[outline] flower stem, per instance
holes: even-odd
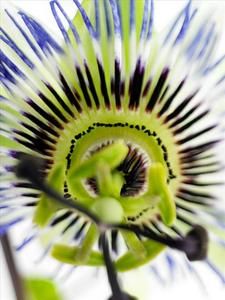
[[[9,238],[7,234],[4,234],[4,235],[0,237],[1,242],[3,250],[3,251],[6,261],[10,275],[16,297],[17,300],[25,300],[25,295],[24,290],[23,283],[16,266],[15,260],[13,255],[12,250],[11,244]]]

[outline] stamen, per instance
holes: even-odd
[[[170,248],[179,250],[184,252],[189,260],[192,261],[204,260],[207,256],[208,244],[208,235],[206,229],[199,225],[194,225],[192,229],[189,231],[185,237],[175,239],[171,237],[164,235],[159,235],[147,227],[141,228],[135,225],[118,225],[118,228],[127,230],[132,231],[138,235],[143,236],[160,243],[170,247]]]
[[[73,202],[68,199],[65,199],[47,184],[43,179],[41,173],[43,169],[44,161],[40,158],[35,157],[31,155],[26,154],[22,154],[20,160],[20,161],[16,168],[15,172],[17,176],[17,177],[26,179],[36,186],[39,190],[43,192],[52,199],[53,199],[64,206],[74,209],[79,212],[85,215],[98,225],[101,225],[101,222],[97,216],[90,211],[85,208],[81,205],[77,203]]]
[[[193,225],[193,227],[184,238],[180,237],[175,239],[164,234],[163,233],[159,235],[147,227],[140,228],[139,226],[130,224],[130,225],[121,224],[117,225],[109,224],[105,223],[96,215],[79,204],[64,198],[43,181],[42,173],[44,166],[44,161],[40,158],[25,154],[20,155],[20,161],[15,170],[17,176],[28,180],[39,189],[52,199],[67,207],[72,208],[88,217],[99,226],[100,232],[104,233],[108,229],[123,229],[131,231],[138,235],[146,237],[152,240],[168,246],[175,249],[185,252],[187,258],[191,261],[201,260],[206,258],[208,245],[208,236],[206,230],[199,225]],[[106,258],[104,259],[108,260],[108,244],[103,236],[103,250]],[[114,276],[111,280],[110,277],[111,285],[115,284],[115,280]],[[110,262],[106,261],[107,267],[111,269]],[[114,298],[117,299],[125,299],[122,294],[120,298]],[[86,172],[90,169],[89,168],[85,168]],[[112,289],[116,289],[119,287],[112,287]],[[91,173],[86,175],[92,175]]]

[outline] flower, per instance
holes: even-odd
[[[28,209],[38,230],[46,229],[50,230],[60,224],[61,233],[57,243],[52,242],[51,254],[56,260],[74,265],[106,266],[114,299],[128,299],[119,287],[115,270],[122,272],[147,264],[168,247],[184,252],[189,261],[206,259],[208,247],[208,235],[213,247],[224,252],[223,245],[225,220],[223,194],[225,182],[222,155],[224,147],[225,115],[224,98],[224,56],[216,61],[212,53],[218,39],[220,26],[216,20],[219,16],[210,12],[202,13],[188,2],[171,27],[161,34],[157,34],[154,27],[154,10],[153,1],[98,1],[84,0],[81,4],[76,0],[70,2],[79,9],[73,21],[68,17],[60,1],[52,0],[50,6],[58,28],[64,39],[62,43],[33,18],[20,10],[14,15],[8,9],[4,11],[4,25],[1,29],[2,50],[0,50],[2,91],[1,102],[1,159],[3,163],[1,174],[1,198],[2,222],[0,232],[4,233],[27,216],[24,208]],[[223,275],[216,266],[221,264],[218,259],[205,261],[224,280]],[[110,252],[114,252],[116,259],[112,265]]]

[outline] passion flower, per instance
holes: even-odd
[[[0,50],[2,91],[1,102],[1,198],[2,220],[0,229],[2,233],[28,215],[23,208],[31,210],[33,221],[38,230],[50,229],[59,224],[63,224],[60,237],[65,243],[52,243],[50,253],[56,260],[73,265],[106,266],[112,290],[112,299],[133,299],[122,291],[117,280],[117,271],[122,272],[136,268],[147,263],[168,247],[184,252],[189,261],[206,259],[209,241],[207,230],[214,243],[222,244],[224,220],[223,193],[225,180],[221,154],[224,148],[225,111],[224,86],[224,57],[216,61],[213,54],[220,28],[218,13],[197,11],[189,1],[175,21],[165,32],[158,34],[154,26],[153,1],[84,0],[81,4],[76,0],[70,2],[77,7],[77,13],[73,20],[68,17],[60,1],[52,0],[49,6],[64,40],[61,42],[32,17],[20,10],[14,14],[8,10],[3,11],[1,34],[2,50]],[[205,261],[223,278],[211,261]],[[111,258],[111,252],[115,252],[115,262]]]

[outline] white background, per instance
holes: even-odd
[[[142,269],[136,273],[127,275],[127,280],[128,284],[135,287],[134,289],[140,289],[141,285],[145,295],[145,290],[150,290],[151,295],[142,298],[146,300],[155,299],[160,300],[164,299],[171,300],[181,299],[184,300],[188,299],[199,300],[208,299],[215,300],[220,300],[225,299],[225,291],[215,276],[206,268],[199,264],[197,267],[207,288],[207,294],[201,289],[197,278],[187,273],[183,270],[179,270],[174,281],[163,286],[151,277],[146,276]],[[61,288],[64,295],[70,300],[99,300],[106,299],[106,295],[109,295],[107,282],[104,270],[97,275],[94,270],[79,270],[74,271],[74,276],[66,276],[68,269],[56,276],[56,280],[61,283]],[[43,24],[47,24],[48,28],[54,30],[55,26],[54,20],[50,12],[48,0],[18,0],[10,2],[15,4],[37,17]],[[176,15],[179,10],[183,7],[186,1],[178,0],[156,0],[155,7],[155,20],[157,29],[162,29],[171,18]],[[37,274],[39,265],[37,262],[34,269],[31,265],[31,261],[35,260],[38,252],[37,245],[29,246],[29,249],[18,255],[18,264],[22,272],[26,274]],[[1,251],[0,280],[0,300],[14,300],[14,297],[11,285]],[[70,10],[71,4],[71,0],[62,0],[64,6],[68,8],[68,12],[72,18],[74,12]],[[51,270],[56,270],[50,263],[45,266],[45,274],[56,274]],[[205,1],[203,0],[204,4],[215,5],[225,4],[224,0],[218,1]],[[224,49],[225,35],[223,36],[219,52]],[[17,240],[21,230],[12,236],[13,240]],[[1,5],[9,1],[2,0]]]

